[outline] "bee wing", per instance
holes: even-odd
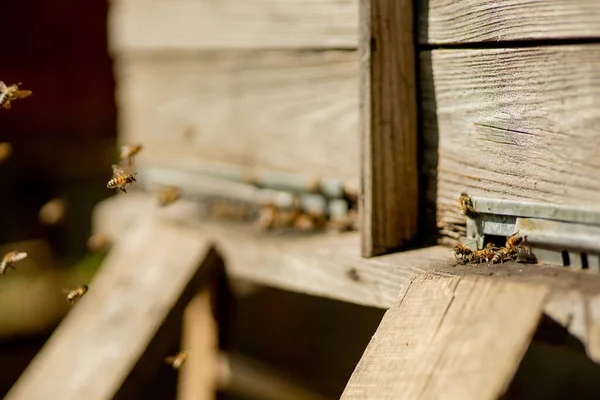
[[[20,99],[28,97],[32,94],[32,91],[28,90],[18,90],[14,92],[13,91],[12,95],[15,99],[16,98]]]
[[[112,167],[113,172],[113,176],[120,176],[125,175],[124,171],[120,166],[116,165],[113,164]]]
[[[0,91],[2,91],[7,88],[7,85],[2,81],[0,81]]]

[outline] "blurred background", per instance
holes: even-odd
[[[105,188],[117,153],[115,90],[112,61],[107,50],[107,1],[44,0],[23,0],[3,5],[0,32],[3,38],[3,61],[0,65],[0,79],[8,85],[23,81],[22,89],[33,89],[33,97],[15,102],[11,111],[0,109],[0,184],[3,189],[0,204],[2,227],[0,231],[0,250],[2,254],[14,249],[29,252],[29,257],[18,264],[18,274],[11,272],[0,278],[0,394],[4,395],[38,351],[69,309],[62,290],[88,282],[99,267],[107,251],[100,242],[89,242],[91,227],[91,212],[96,204],[115,193]],[[239,298],[231,298],[230,314],[225,316],[229,351],[244,355],[275,369],[303,387],[326,398],[338,398],[384,312],[383,311],[265,288],[259,288]],[[154,381],[160,388],[161,398],[175,398],[177,373],[164,366]],[[221,398],[251,398],[242,396],[223,393]]]

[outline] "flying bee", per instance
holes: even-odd
[[[88,290],[88,286],[86,285],[82,285],[72,290],[63,290],[63,292],[67,293],[67,301],[72,305],[76,304],[87,292]]]
[[[17,270],[16,269],[13,264],[27,257],[27,253],[23,252],[19,252],[15,250],[8,253],[4,256],[0,265],[0,274],[4,275],[10,268]]]
[[[22,99],[27,97],[31,95],[33,91],[27,90],[19,90],[18,87],[23,83],[12,84],[14,85],[7,86],[4,82],[0,81],[0,107],[7,109],[11,109],[11,101],[18,99]]]
[[[173,203],[180,198],[182,193],[180,189],[176,187],[166,187],[157,192],[156,197],[157,202],[159,207],[164,207]]]
[[[474,254],[472,250],[467,246],[459,243],[459,244],[454,247],[453,250],[455,257],[463,263],[471,262],[473,260]]]
[[[132,165],[133,157],[143,149],[142,145],[124,145],[121,147],[121,151],[119,159],[120,159],[121,163],[125,163],[125,161],[127,161],[127,165]]]
[[[176,354],[178,355],[173,356],[169,356],[165,358],[165,362],[170,365],[175,369],[177,370],[183,365],[187,358],[188,354],[184,351],[183,351]]]
[[[478,212],[474,209],[471,199],[467,194],[463,192],[460,196],[459,199],[459,204],[460,208],[464,214],[468,217],[472,219],[474,219],[478,216]]]
[[[505,243],[506,248],[513,248],[517,247],[522,244],[523,241],[526,240],[526,235],[525,237],[519,236],[519,232],[517,232],[512,235],[508,237],[507,236],[506,245]]]
[[[129,184],[134,183],[132,182],[137,182],[135,178],[136,174],[126,174],[124,170],[120,167],[116,165],[112,165],[113,174],[113,178],[107,183],[107,188],[117,188],[123,192],[127,194],[125,187]]]

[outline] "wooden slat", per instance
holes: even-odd
[[[186,308],[183,315],[183,327],[182,350],[187,352],[188,357],[184,365],[180,370],[178,393],[178,400],[215,400],[218,382],[219,351],[218,334],[218,326],[212,315],[211,296],[210,290],[205,290],[195,296]]]
[[[600,143],[600,45],[576,45],[517,49],[457,50],[439,50],[421,53],[421,73],[423,93],[423,118],[425,142],[425,172],[429,178],[427,196],[431,205],[437,203],[438,226],[443,229],[465,218],[458,215],[457,200],[461,192],[466,191],[469,195],[570,205],[597,208],[600,203],[600,159],[597,154]]]
[[[243,49],[307,48],[312,49],[337,48],[357,49],[357,0],[216,0],[112,0],[109,20],[110,46],[113,52],[170,50]]]
[[[411,0],[360,0],[360,41],[361,171],[362,194],[360,203],[362,220],[362,255],[367,257],[384,254],[404,245],[416,236],[418,217],[417,130],[416,93],[413,24],[413,9]]]
[[[507,388],[523,356],[539,322],[548,291],[546,287],[495,281],[489,278],[473,278],[439,277],[425,274],[414,278],[406,284],[397,301],[387,312],[356,368],[341,398],[345,400],[382,398],[472,400],[497,399]]]
[[[90,284],[90,290],[73,308],[9,393],[5,399],[67,399],[84,398],[92,400],[111,399],[148,345],[169,312],[174,307],[188,284],[203,269],[198,269],[209,248],[209,244],[204,242],[193,232],[150,223],[137,225],[123,241],[109,254],[102,267]]]
[[[175,58],[158,55],[154,57],[126,57],[119,59],[117,71],[119,76],[118,99],[120,110],[120,129],[122,141],[143,142],[145,147],[139,158],[140,163],[176,164],[183,168],[201,161],[214,161],[291,172],[297,172],[316,177],[324,176],[343,179],[358,188],[359,141],[357,129],[358,109],[357,61],[355,52],[222,52],[184,56]]]
[[[600,2],[593,0],[509,0],[498,1],[476,0],[450,1],[444,0],[417,1],[419,20],[418,32],[420,44],[448,44],[493,41],[556,39],[564,39],[600,37]]]

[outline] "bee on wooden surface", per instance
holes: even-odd
[[[517,247],[515,251],[516,251],[514,258],[516,262],[523,263],[537,263],[537,258],[533,252],[531,247],[530,246],[521,244]]]
[[[505,243],[506,248],[513,248],[517,247],[522,244],[526,237],[519,236],[519,232],[517,232],[512,235],[508,237],[507,236],[506,245]]]
[[[8,253],[4,256],[2,261],[0,264],[0,274],[4,275],[10,268],[17,270],[16,269],[13,264],[17,262],[26,258],[28,253],[20,252],[15,250]]]
[[[23,83],[12,84],[14,85],[7,86],[4,82],[0,81],[0,107],[7,109],[11,109],[11,101],[18,99],[22,99],[27,97],[31,95],[33,91],[27,90],[19,90],[19,86]]]
[[[165,362],[170,365],[176,370],[177,370],[183,365],[186,360],[188,355],[187,352],[183,351],[176,354],[178,355],[173,356],[169,356],[165,358]]]
[[[506,261],[513,260],[515,257],[517,253],[517,249],[515,248],[508,248],[505,247],[498,249],[491,260],[492,263],[502,263]]]
[[[172,204],[176,201],[181,197],[182,193],[180,189],[176,187],[167,187],[162,189],[156,193],[156,200],[159,207],[164,207],[168,205]]]
[[[116,188],[127,194],[125,187],[129,184],[134,183],[132,182],[137,182],[135,178],[136,174],[128,174],[120,167],[116,165],[112,165],[113,174],[113,178],[107,183],[107,188],[113,189]]]
[[[121,151],[119,159],[122,164],[131,165],[133,161],[133,157],[143,149],[142,145],[125,145],[121,146]]]
[[[478,216],[478,212],[474,209],[471,199],[467,194],[463,192],[460,196],[459,199],[459,204],[460,208],[464,214],[468,217],[472,219],[474,219]]]
[[[458,244],[453,248],[453,252],[455,256],[455,257],[463,263],[471,262],[473,260],[474,254],[472,250],[467,246],[463,244]]]
[[[63,290],[67,295],[67,301],[72,305],[76,304],[87,292],[88,290],[88,286],[86,285],[82,285],[72,290]]]
[[[491,261],[496,254],[496,249],[492,247],[487,247],[481,250],[477,250],[473,252],[473,256],[471,261],[475,263],[482,263]]]

